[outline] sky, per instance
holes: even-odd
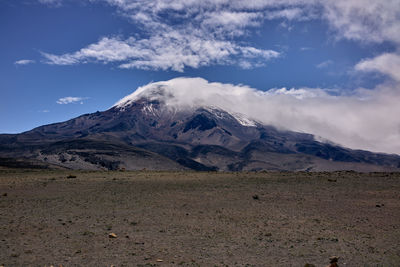
[[[279,128],[315,134],[319,138],[350,147],[390,153],[400,153],[400,0],[248,0],[152,0],[0,0],[0,115],[0,133],[18,133],[46,124],[64,121],[86,113],[106,110],[139,87],[151,86],[160,82],[176,92],[185,92],[192,96],[184,101],[193,101],[194,97],[209,101],[226,97],[232,99],[229,105],[225,102],[215,103]]]

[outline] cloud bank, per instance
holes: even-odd
[[[350,148],[400,154],[400,104],[399,86],[393,89],[393,83],[389,86],[381,85],[373,91],[360,89],[356,94],[333,96],[324,89],[314,88],[284,88],[262,91],[243,85],[226,84],[215,82],[211,83],[201,78],[176,78],[171,80],[152,83],[138,88],[134,93],[120,100],[116,105],[120,106],[127,102],[132,101],[144,95],[156,97],[160,95],[150,93],[153,91],[164,90],[164,95],[172,95],[173,97],[163,98],[168,106],[184,108],[203,106],[212,106],[221,108],[230,112],[238,112],[267,125],[271,125],[283,129],[314,134],[322,140],[327,139],[331,141]]]
[[[279,56],[281,52],[252,46],[237,37],[244,37],[249,35],[269,21],[274,20],[281,20],[283,24],[292,21],[301,21],[317,19],[326,21],[331,29],[333,39],[348,39],[363,42],[383,42],[388,41],[400,45],[400,25],[399,20],[400,6],[397,0],[378,1],[374,0],[337,0],[333,1],[317,0],[261,0],[244,2],[240,0],[206,0],[202,1],[186,0],[156,0],[152,1],[130,0],[87,0],[91,4],[104,2],[116,8],[119,14],[138,26],[143,31],[136,36],[122,37],[109,36],[100,38],[98,42],[91,44],[77,51],[58,55],[47,53],[43,53],[46,63],[60,65],[80,64],[89,62],[114,63],[121,68],[135,68],[142,69],[183,71],[185,67],[198,68],[203,66],[218,65],[235,65],[245,68],[252,68],[266,65],[268,61]],[[44,4],[61,4],[61,0],[38,0]]]
[[[261,65],[266,61],[279,56],[278,52],[271,50],[263,50],[248,46],[241,46],[228,41],[212,40],[207,40],[199,36],[190,35],[184,34],[178,31],[173,31],[166,33],[161,33],[148,39],[144,39],[138,40],[133,37],[124,40],[117,38],[110,38],[104,37],[98,42],[71,54],[67,54],[59,56],[43,53],[43,55],[46,59],[48,64],[63,65],[69,65],[94,61],[106,63],[118,63],[120,68],[131,68],[159,70],[166,70],[171,69],[175,71],[182,72],[185,66],[195,68],[211,65],[218,64],[226,65],[236,63],[240,64],[244,68],[249,68],[257,65]]]
[[[368,72],[378,72],[387,76],[395,81],[400,82],[400,55],[395,53],[384,53],[384,54],[377,56],[373,58],[363,60],[356,65],[355,68],[357,71]]]

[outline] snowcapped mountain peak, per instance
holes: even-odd
[[[238,107],[237,100],[253,92],[254,90],[248,87],[242,86],[236,86],[228,84],[214,83],[210,83],[206,80],[201,78],[190,78],[182,77],[166,81],[154,82],[138,88],[135,92],[123,98],[113,106],[123,108],[121,107],[127,106],[136,101],[143,98],[151,101],[153,100],[157,100],[161,103],[179,108],[186,107],[191,107],[196,108],[206,106],[212,106],[226,110],[236,110],[231,107]]]
[[[165,86],[161,84],[157,84],[157,86],[155,83],[151,84],[140,87],[134,92],[118,101],[114,106],[115,107],[121,107],[119,108],[125,107],[140,99],[144,98],[151,101],[154,100],[164,100],[169,97],[170,98],[174,96],[172,95],[168,95],[166,91],[166,87]]]
[[[228,116],[235,119],[241,126],[256,127],[258,122],[252,119],[247,115],[236,109],[234,104],[237,98],[246,91],[252,91],[248,88],[238,87],[238,90],[232,90],[231,86],[229,90],[220,84],[213,84],[201,78],[176,78],[171,80],[152,83],[146,85],[138,88],[135,92],[123,98],[113,106],[119,109],[124,110],[134,103],[142,102],[142,112],[145,114],[159,117],[167,111],[171,115],[181,111],[193,111],[199,109],[203,109],[212,114],[217,118],[222,119]]]

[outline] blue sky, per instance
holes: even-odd
[[[359,93],[389,91],[392,98],[397,96],[400,68],[399,58],[400,30],[400,1],[354,0],[323,1],[311,0],[196,1],[170,0],[141,1],[137,0],[0,0],[0,31],[2,38],[0,45],[0,133],[18,133],[45,124],[62,121],[84,114],[107,109],[120,99],[140,86],[153,82],[167,80],[178,77],[200,77],[210,82],[248,85],[262,91],[283,88],[291,89],[322,90],[330,95],[366,98]],[[388,130],[395,141],[399,141],[395,127]],[[380,99],[381,93],[372,96]]]

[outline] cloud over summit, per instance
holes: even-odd
[[[398,119],[400,112],[400,92],[387,87],[381,86],[374,91],[368,90],[360,90],[357,94],[349,95],[330,95],[325,89],[313,88],[283,88],[264,91],[242,85],[227,84],[216,82],[210,82],[201,78],[176,78],[171,80],[152,83],[138,88],[134,93],[120,100],[115,106],[121,106],[144,96],[150,96],[156,98],[162,97],[166,104],[175,108],[182,108],[206,106],[218,107],[229,112],[237,112],[268,125],[272,125],[281,129],[310,133],[350,148],[392,153],[400,153],[400,123]],[[163,90],[163,94],[155,94],[153,92]],[[174,97],[164,97],[165,95]]]

